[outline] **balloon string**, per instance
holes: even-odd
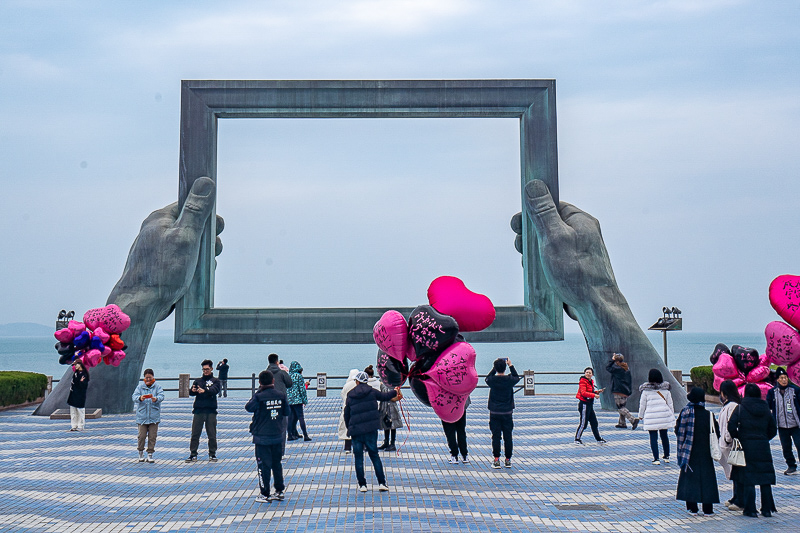
[[[402,399],[397,403],[401,404],[398,406],[400,407],[401,415],[406,424],[407,432],[406,436],[403,442],[397,450],[395,455],[399,456],[401,450],[406,443],[410,435],[411,431],[409,419],[410,417],[410,412],[408,416],[407,416],[403,407]]]

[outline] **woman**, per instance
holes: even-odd
[[[727,479],[732,480],[733,484],[733,497],[724,504],[732,511],[742,511],[744,506],[740,485],[736,480],[732,478],[732,466],[727,462],[732,445],[732,438],[728,430],[729,420],[741,401],[738,389],[732,380],[724,380],[720,386],[720,400],[724,404],[719,414],[719,425],[720,429],[719,438],[719,443],[721,454],[720,463]]]
[[[776,482],[776,478],[769,441],[777,435],[777,425],[771,413],[767,402],[761,399],[761,391],[756,384],[746,384],[745,393],[740,405],[731,415],[727,429],[731,437],[740,439],[744,452],[746,465],[742,467],[734,467],[731,477],[740,485],[744,504],[743,515],[757,518],[755,503],[755,485],[759,485],[761,490],[761,514],[767,518],[776,510],[771,488]]]
[[[67,402],[70,407],[71,427],[69,431],[82,431],[85,427],[85,407],[87,390],[90,378],[89,373],[82,360],[76,360],[73,364],[73,373],[70,390]]]
[[[160,384],[156,383],[153,370],[149,368],[144,370],[143,381],[138,384],[132,395],[136,413],[136,420],[138,427],[138,446],[139,462],[155,463],[153,457],[157,436],[158,426],[160,422],[161,405],[164,399],[164,391]],[[144,455],[145,443],[147,438],[147,459]]]
[[[359,374],[359,369],[351,369],[346,382],[341,391],[342,404],[338,428],[338,438],[344,441],[344,450],[347,454],[351,453],[351,440],[347,434],[347,429],[344,418],[344,411],[347,400],[347,395],[357,384],[355,377]]]
[[[597,442],[602,444],[608,442],[599,435],[597,419],[593,407],[594,398],[606,389],[595,389],[593,379],[593,370],[590,366],[584,370],[584,374],[579,381],[579,390],[575,397],[579,399],[578,410],[580,414],[580,422],[576,432],[575,439],[576,444],[583,444],[581,438],[587,424],[591,424],[591,428],[594,436]]]
[[[289,375],[292,382],[291,387],[287,389],[287,399],[290,411],[288,423],[287,440],[292,441],[300,438],[297,428],[298,421],[303,434],[304,441],[312,441],[308,434],[306,424],[304,418],[304,407],[308,402],[308,398],[304,379],[302,375],[303,369],[299,362],[291,361],[289,369]]]
[[[676,499],[686,501],[686,507],[691,515],[696,516],[698,512],[698,503],[702,503],[703,515],[713,515],[713,503],[719,503],[719,496],[715,470],[710,451],[710,433],[712,420],[717,434],[719,434],[718,425],[712,414],[704,408],[705,393],[702,388],[694,387],[687,396],[688,403],[681,412],[675,426],[677,438],[679,474]]]
[[[384,443],[377,449],[389,452],[396,451],[396,430],[402,427],[402,422],[398,402],[391,401],[379,402],[380,420],[380,427],[384,432]],[[381,384],[380,392],[388,392],[394,389]]]
[[[663,461],[668,464],[670,460],[670,450],[668,430],[674,426],[675,420],[673,403],[669,382],[665,382],[661,373],[658,369],[650,369],[647,382],[638,387],[641,393],[638,417],[642,421],[644,429],[649,432],[651,449],[653,456],[652,465],[660,465],[658,443],[658,438],[660,434],[663,450]]]
[[[368,375],[368,379],[367,384],[378,391],[381,391],[381,383],[379,379],[375,375],[374,369],[373,365],[370,365],[363,370]]]

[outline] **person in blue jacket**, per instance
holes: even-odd
[[[136,411],[136,421],[138,425],[138,446],[139,462],[154,463],[153,457],[161,415],[161,405],[164,399],[164,392],[160,384],[156,383],[153,370],[148,368],[144,372],[144,381],[138,384],[133,393],[132,397]],[[145,444],[145,438],[147,438],[147,457],[144,456]]]

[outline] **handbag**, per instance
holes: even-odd
[[[746,466],[745,455],[741,443],[738,438],[732,438],[732,446],[728,456],[728,464],[735,466],[743,467]]]
[[[715,421],[713,413],[709,411],[710,421],[710,433],[709,437],[710,451],[711,456],[713,460],[718,461],[721,459],[721,451],[719,445],[719,439],[716,433],[715,428]]]

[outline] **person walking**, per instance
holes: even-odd
[[[389,491],[380,455],[377,449],[377,433],[379,426],[379,419],[378,402],[394,399],[399,400],[403,398],[399,387],[390,392],[382,393],[368,385],[368,375],[364,372],[359,372],[355,377],[356,385],[348,393],[344,413],[345,422],[348,434],[351,438],[358,486],[361,492],[367,492],[367,485],[364,470],[364,450],[366,449],[372,463],[379,486],[379,491]]]
[[[282,466],[283,447],[285,443],[285,425],[283,421],[289,413],[289,408],[286,395],[276,390],[274,384],[274,376],[271,371],[265,370],[259,374],[259,389],[247,403],[245,407],[247,412],[253,413],[250,430],[255,448],[255,454],[259,476],[260,496],[256,497],[256,502],[265,503],[275,500],[283,502],[285,487]],[[270,492],[271,477],[274,478],[275,493],[271,497]]]
[[[696,516],[699,510],[697,504],[702,504],[703,515],[713,515],[713,503],[719,503],[719,496],[715,470],[710,450],[710,435],[712,422],[718,436],[719,432],[718,425],[711,412],[705,409],[705,391],[698,387],[694,387],[687,396],[688,403],[682,410],[675,424],[675,430],[677,437],[677,461],[680,468],[676,499],[686,502],[686,508],[691,515]]]
[[[307,391],[305,385],[305,381],[302,375],[303,369],[299,362],[291,361],[289,369],[289,374],[292,384],[287,390],[287,394],[289,409],[288,434],[287,441],[297,440],[301,438],[298,432],[297,427],[298,421],[303,434],[304,441],[311,441],[307,431],[306,423],[304,417],[304,407],[308,402]]]
[[[82,360],[76,360],[73,364],[73,374],[67,403],[70,407],[71,428],[67,431],[81,431],[85,429],[85,407],[87,391],[90,378],[89,373]]]
[[[604,445],[607,441],[600,436],[597,420],[593,405],[596,397],[606,389],[596,389],[593,380],[593,370],[590,366],[584,370],[584,374],[579,381],[579,389],[575,397],[579,400],[578,411],[580,415],[580,421],[575,436],[575,443],[582,445],[582,435],[588,424],[591,425],[592,432],[597,442]]]
[[[776,511],[771,486],[777,483],[769,441],[777,435],[777,425],[766,401],[761,399],[761,391],[757,385],[749,383],[745,386],[745,393],[740,405],[732,414],[728,426],[728,431],[733,438],[738,438],[744,451],[746,466],[733,468],[732,476],[742,487],[742,496],[744,503],[743,515],[750,517],[757,517],[755,498],[755,485],[760,486],[761,496],[761,516],[769,517]]]
[[[461,454],[461,460],[463,464],[469,464],[466,428],[466,411],[471,402],[468,396],[462,417],[455,422],[450,423],[442,420],[442,424],[448,446],[450,453],[449,464],[459,464],[459,451]],[[511,431],[510,429],[505,442],[509,456],[513,450]],[[499,441],[498,443],[494,461],[499,466]],[[507,466],[510,466],[510,455],[506,460]],[[490,425],[492,415],[490,410]],[[513,429],[513,419],[510,427]],[[494,432],[493,434],[493,447],[494,445]]]
[[[766,400],[769,405],[777,424],[778,434],[782,448],[783,455],[788,467],[783,475],[797,475],[797,464],[792,447],[792,441],[800,456],[800,387],[790,383],[786,370],[780,366],[775,372],[777,385],[768,392]]]
[[[663,450],[663,462],[670,463],[670,448],[668,430],[674,427],[675,419],[673,400],[671,395],[669,382],[663,380],[661,372],[657,369],[650,369],[648,377],[648,381],[639,387],[640,395],[639,411],[638,415],[643,424],[644,429],[649,432],[651,450],[653,455],[652,465],[660,465],[658,442],[659,434],[661,439]]]
[[[137,446],[139,462],[155,463],[153,457],[157,436],[158,427],[161,417],[161,406],[164,399],[164,391],[160,384],[156,383],[153,370],[149,368],[144,371],[144,381],[138,384],[132,395],[136,413],[136,420],[138,427],[138,441]],[[144,456],[145,446],[145,437],[147,441],[147,457]]]
[[[339,439],[344,441],[343,448],[345,454],[351,453],[351,448],[352,442],[347,430],[344,414],[347,401],[347,395],[357,384],[355,380],[356,376],[360,373],[358,369],[351,369],[340,394],[342,399],[342,405],[340,414],[337,434]]]
[[[719,415],[719,442],[721,457],[719,462],[722,467],[726,478],[732,481],[733,485],[732,498],[724,503],[730,511],[743,511],[744,506],[742,490],[742,486],[732,477],[732,466],[728,462],[729,455],[732,447],[732,438],[728,430],[729,422],[732,415],[735,410],[739,406],[741,399],[738,389],[733,381],[729,379],[722,382],[720,386],[720,399],[723,405]]]
[[[633,416],[626,407],[626,402],[632,391],[632,378],[628,365],[624,360],[624,356],[619,353],[614,353],[606,368],[607,372],[611,373],[611,391],[615,401],[615,405],[619,413],[619,421],[615,428],[627,429],[626,420],[631,422],[631,429],[636,430],[640,420]]]
[[[501,468],[500,457],[500,449],[501,437],[504,445],[505,467],[511,469],[511,459],[513,451],[513,440],[512,435],[513,427],[514,393],[513,388],[521,379],[509,358],[498,358],[493,363],[493,368],[485,378],[485,382],[490,388],[488,401],[489,417],[489,425],[492,436],[492,468]],[[464,435],[464,446],[463,455],[466,448],[466,435]],[[508,368],[510,375],[504,374]]]
[[[222,361],[220,361],[216,367],[218,374],[218,378],[220,382],[220,390],[217,397],[227,397],[227,393],[228,389],[227,385],[229,369],[228,361],[225,357]]]
[[[380,427],[384,433],[384,443],[377,449],[389,452],[393,452],[397,450],[396,445],[396,437],[397,429],[402,428],[402,420],[397,402],[389,400],[390,401],[383,401],[379,403],[380,421]],[[381,392],[386,393],[395,390],[381,383]]]
[[[190,454],[186,462],[193,462],[197,461],[199,441],[204,425],[208,440],[208,453],[210,462],[217,462],[217,395],[220,389],[219,380],[213,376],[213,361],[206,359],[201,364],[203,376],[195,380],[188,394],[195,397],[192,411],[193,415],[190,443]]]

